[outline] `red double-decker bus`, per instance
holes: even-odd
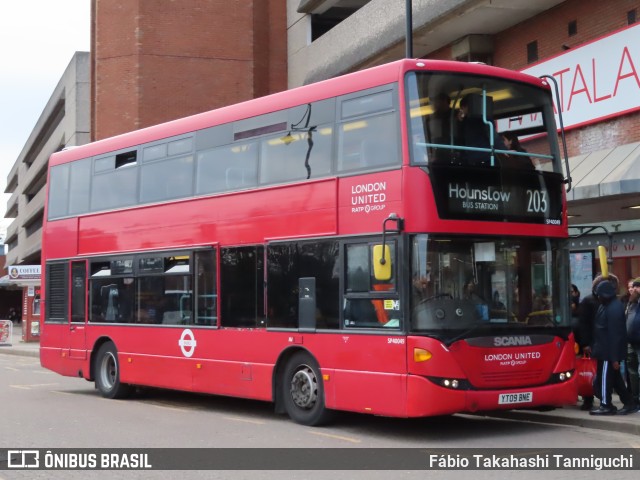
[[[550,87],[540,79],[490,66],[457,62],[404,60],[55,153],[50,160],[43,240],[45,319],[41,334],[41,365],[58,373],[92,380],[105,398],[125,397],[133,386],[149,386],[269,401],[300,424],[315,425],[326,421],[333,409],[404,418],[499,409],[550,407],[575,403],[574,346],[570,330],[567,231],[563,175]],[[517,134],[525,148],[511,142]]]

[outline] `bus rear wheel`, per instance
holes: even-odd
[[[291,357],[286,366],[282,383],[282,392],[284,405],[287,413],[291,419],[300,424],[311,426],[318,426],[331,420],[332,412],[326,409],[324,399],[324,390],[319,366],[312,356],[304,352],[297,352]]]
[[[94,375],[96,387],[103,397],[113,399],[124,398],[129,395],[131,389],[129,385],[120,382],[119,365],[116,347],[112,342],[106,342],[99,349],[96,357],[95,370],[95,375]]]

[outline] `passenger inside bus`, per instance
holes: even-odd
[[[477,293],[477,282],[472,278],[465,283],[464,288],[463,295],[463,299],[468,301],[475,305],[477,317],[483,320],[489,320],[489,310],[487,302]]]
[[[377,322],[376,310],[372,301],[368,298],[348,298],[345,302],[344,319],[345,317],[345,325],[350,326],[366,326]],[[364,293],[369,291],[369,275],[363,268],[358,267],[354,272],[350,273],[348,284],[350,291]]]
[[[427,272],[426,275],[414,277],[413,282],[413,287],[415,292],[416,298],[420,301],[425,300],[433,296],[433,290],[429,272]]]
[[[458,115],[460,136],[461,143],[465,146],[486,149],[490,151],[491,147],[489,126],[483,122],[483,96],[478,94],[468,94],[461,99]],[[463,160],[463,164],[471,166],[485,166],[490,164],[490,153],[483,151],[465,151],[462,156]],[[493,128],[493,149],[506,150],[506,146],[500,137]],[[492,121],[493,102],[491,97],[486,97],[486,117],[488,121]]]
[[[549,288],[547,285],[543,285],[540,289],[539,294],[534,292],[533,307],[533,311],[544,311],[551,310],[551,298],[549,292]]]
[[[106,322],[116,322],[119,315],[119,297],[118,286],[114,284],[110,284],[102,287],[101,292],[103,311],[101,312],[102,316]]]
[[[505,167],[520,168],[534,170],[535,168],[534,164],[529,156],[525,156],[512,154],[507,155],[502,155],[500,159],[501,166]],[[505,131],[500,134],[508,150],[520,153],[527,153],[520,143],[517,134],[511,131]]]
[[[346,301],[345,312],[345,322],[347,326],[372,326],[377,323],[377,319],[375,307],[370,299],[349,299]]]
[[[445,145],[451,145],[455,143],[454,137],[457,124],[451,105],[450,97],[445,93],[441,92],[434,97],[431,102],[433,109],[433,113],[427,117],[426,126],[430,143]],[[432,147],[430,153],[433,162],[440,163],[450,163],[455,156],[456,151],[446,148]]]

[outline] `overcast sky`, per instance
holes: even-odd
[[[90,51],[90,0],[0,0],[0,193],[0,239],[4,239],[6,228],[13,220],[4,218],[9,195],[4,194],[7,177],[57,84],[76,51]]]

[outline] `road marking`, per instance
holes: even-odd
[[[12,367],[5,367],[5,369],[13,371],[18,371],[20,370]]]
[[[187,409],[177,406],[173,406],[169,404],[164,404],[149,402],[144,402],[148,405],[150,405],[154,407],[162,409],[166,409],[175,411],[179,411],[183,412],[188,410]]]
[[[260,425],[262,425],[266,424],[266,422],[257,420],[246,419],[237,417],[233,417],[225,416],[223,418],[227,419],[228,420],[238,421],[248,423]]]
[[[310,431],[308,432],[312,434],[326,437],[345,441],[353,443],[361,443],[361,440],[359,440],[355,438],[337,435],[314,431]]]
[[[70,392],[66,392],[57,390],[51,390],[50,392],[52,393],[66,395],[75,395]]]
[[[174,410],[187,411],[198,411],[207,410],[207,407],[200,405],[191,405],[184,403],[180,401],[164,400],[148,399],[140,399],[141,404],[154,406],[160,408],[165,408]]]
[[[39,384],[19,385],[9,385],[9,387],[28,390],[33,388],[36,387],[42,387],[58,385],[58,383],[49,383],[47,384]]]

